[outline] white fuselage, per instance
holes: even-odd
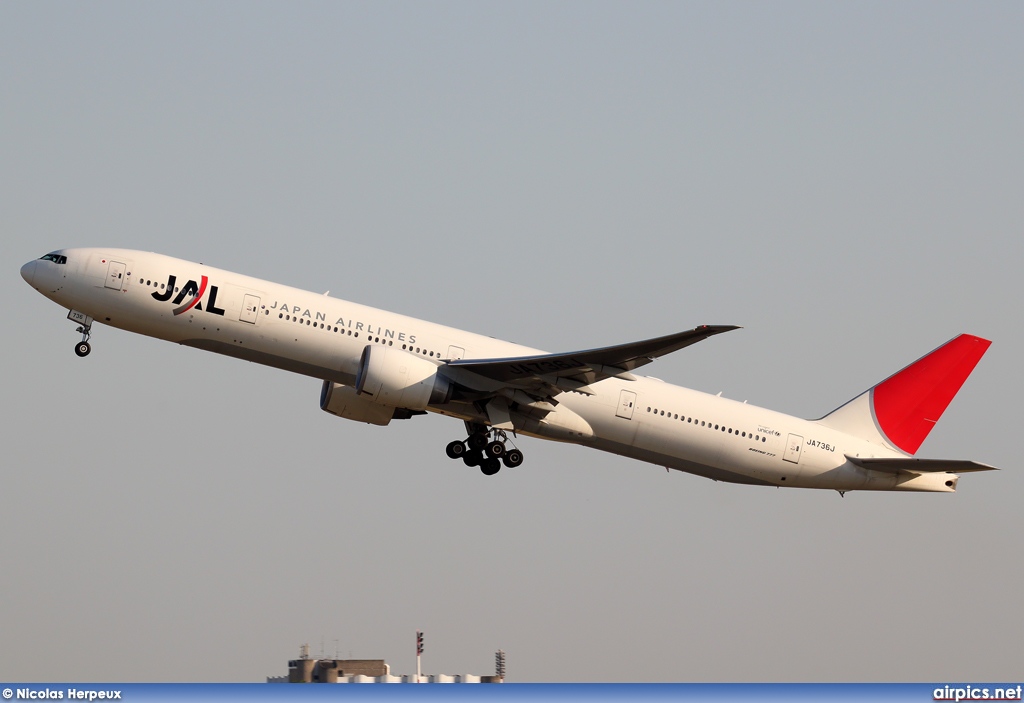
[[[351,386],[365,346],[378,344],[405,350],[440,366],[451,358],[484,359],[532,355],[543,352],[512,343],[159,254],[119,249],[66,249],[67,264],[38,261],[22,270],[26,280],[54,302],[111,326]],[[717,480],[749,484],[853,490],[861,489],[950,490],[937,482],[948,475],[909,478],[855,467],[846,457],[906,456],[898,452],[810,421],[637,375],[635,380],[608,378],[593,385],[594,395],[566,392],[557,401],[587,422],[593,436],[568,441]],[[472,403],[453,403],[428,408],[432,411],[479,424],[487,419]],[[623,390],[637,394],[628,410],[620,404]],[[184,310],[201,287],[205,276],[206,287],[190,309]],[[543,432],[518,429],[542,437]]]

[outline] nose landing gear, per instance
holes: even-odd
[[[75,352],[78,357],[85,357],[91,352],[91,346],[88,341],[91,337],[91,324],[87,324],[79,327],[75,330],[83,335],[82,339],[75,347]]]
[[[484,426],[472,426],[466,440],[455,440],[446,445],[446,453],[449,458],[462,460],[469,467],[478,466],[483,474],[489,476],[498,473],[502,464],[509,468],[515,468],[522,464],[524,457],[522,452],[515,447],[507,448],[508,437],[503,430],[490,430]]]

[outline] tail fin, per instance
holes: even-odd
[[[911,455],[915,454],[924,440],[991,344],[989,340],[966,334],[961,334],[862,394],[818,421],[823,425]]]

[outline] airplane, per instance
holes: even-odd
[[[467,436],[447,443],[446,455],[488,475],[523,464],[524,455],[512,440],[520,435],[577,444],[725,483],[838,490],[883,490],[954,492],[961,474],[995,469],[974,461],[916,458],[917,450],[992,342],[963,333],[818,420],[806,420],[633,373],[656,359],[738,327],[707,325],[660,337],[606,347],[555,354],[156,253],[110,248],[69,248],[51,252],[22,266],[20,275],[41,294],[65,308],[82,337],[74,352],[87,357],[94,322],[320,379],[320,409],[339,417],[380,426],[432,412],[464,421]]]

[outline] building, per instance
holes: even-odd
[[[267,683],[417,683],[417,674],[393,675],[384,659],[310,659],[308,645],[304,645],[300,651],[300,658],[288,662],[288,676],[267,677]],[[419,676],[419,683],[502,683],[504,679],[504,653],[500,651],[496,657],[497,673],[493,675],[483,675],[461,674],[457,675],[437,674],[423,674]]]

